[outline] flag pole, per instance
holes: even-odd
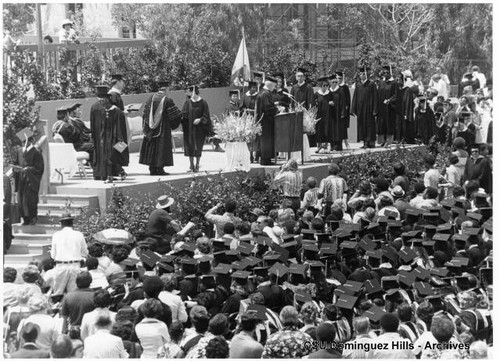
[[[245,93],[245,66],[244,64],[243,71],[243,76],[242,91],[242,95],[246,94]],[[244,27],[243,25],[242,28],[242,33],[243,39],[245,42],[245,47],[246,45],[245,34]]]

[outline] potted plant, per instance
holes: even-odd
[[[262,127],[259,120],[255,122],[254,115],[244,112],[240,115],[232,112],[220,118],[215,116],[214,129],[217,137],[226,143],[226,161],[225,170],[239,170],[250,171],[250,153],[247,144],[253,142],[258,136],[262,134]]]

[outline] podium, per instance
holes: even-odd
[[[274,125],[274,140],[275,152],[286,152],[290,158],[290,152],[301,151],[302,159],[302,165],[303,163],[303,112],[296,112],[292,113],[285,113],[276,115]],[[275,162],[277,162],[277,156],[275,156]]]

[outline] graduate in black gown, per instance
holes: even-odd
[[[346,83],[345,78],[345,72],[341,70],[337,70],[335,74],[339,83],[339,87],[341,91],[340,96],[340,116],[342,121],[343,127],[341,135],[344,142],[346,148],[349,148],[348,137],[348,129],[350,125],[351,94],[349,87]],[[337,144],[336,150],[343,151],[342,143]]]
[[[410,144],[415,144],[416,127],[414,119],[415,99],[418,95],[419,91],[418,86],[412,79],[412,74],[410,70],[406,70],[402,72],[403,80],[402,91],[400,101],[402,103],[395,105],[400,107],[400,114],[402,115],[401,124],[401,141]]]
[[[34,225],[37,221],[37,208],[39,197],[39,191],[44,169],[44,163],[42,154],[35,146],[33,137],[26,138],[26,141],[22,153],[22,158],[17,167],[12,168],[14,169],[16,190],[18,193],[18,199],[20,211],[20,215],[23,219],[23,225]]]
[[[377,126],[378,142],[382,146],[388,147],[393,143],[396,120],[396,116],[395,105],[397,85],[392,76],[392,70],[390,66],[384,66],[382,71],[378,89],[379,93],[379,113]]]
[[[316,124],[316,134],[317,148],[316,153],[319,153],[322,149],[327,150],[328,144],[332,142],[334,137],[334,122],[340,123],[339,117],[335,117],[335,106],[332,93],[329,89],[329,84],[328,77],[322,77],[317,80],[317,84],[321,87],[315,94],[316,104],[318,109],[317,116],[319,120]]]
[[[340,86],[341,78],[336,74],[330,77],[330,91],[332,95],[331,114],[331,122],[332,126],[331,133],[331,150],[340,151],[343,149],[342,142],[347,139],[346,112],[347,100],[345,90],[346,87]],[[349,116],[349,110],[347,110],[347,119]],[[349,98],[349,104],[350,102],[350,96]]]
[[[315,105],[314,91],[312,87],[308,83],[307,85],[305,74],[306,74],[306,70],[302,68],[298,68],[296,74],[297,84],[294,85],[291,90],[291,94],[296,103],[301,104],[304,108],[309,109]],[[308,138],[310,147],[316,147],[316,137],[313,133],[312,135],[308,135]]]
[[[368,79],[368,73],[371,69],[367,67],[359,67],[360,81],[356,84],[351,107],[351,111],[357,118],[357,141],[363,141],[364,144],[362,148],[371,148],[375,147],[376,133],[376,125],[375,120],[378,114],[378,91],[374,82]]]
[[[208,104],[205,100],[201,98],[199,88],[197,85],[188,87],[188,98],[185,102],[182,111],[182,124],[184,136],[184,155],[190,158],[190,167],[188,172],[199,172],[200,160],[202,153],[204,144],[206,137],[213,134],[213,127],[210,115]],[[196,157],[196,163],[193,161]]]
[[[425,96],[421,96],[417,99],[419,100],[418,104],[415,109],[415,121],[417,133],[417,138],[425,144],[428,144],[430,139],[435,133],[436,124],[435,121],[435,117],[430,105]]]
[[[110,95],[107,86],[96,86],[97,91],[98,101],[92,105],[90,113],[91,133],[94,144],[94,157],[92,166],[95,180],[103,180],[107,183],[112,183],[115,170],[120,166],[127,166],[129,162],[129,154],[126,148],[123,152],[119,152],[115,147],[119,143],[123,144],[127,142],[127,135],[125,116],[124,112],[111,103]]]
[[[277,81],[277,85],[276,88],[273,92],[273,97],[276,105],[279,106],[284,107],[286,112],[287,110],[288,112],[290,106],[291,100],[291,99],[288,94],[288,90],[285,88],[284,79],[284,74],[281,72],[280,72],[273,74]]]
[[[248,84],[249,89],[244,95],[241,104],[240,110],[240,114],[245,111],[249,114],[255,115],[255,108],[257,95],[259,94],[258,87],[258,83],[254,81],[249,81]],[[258,135],[255,140],[249,145],[251,156],[251,162],[258,161],[260,157],[260,138]]]
[[[176,129],[180,125],[181,119],[181,112],[174,103],[173,100],[166,95],[167,87],[167,83],[163,82],[159,82],[159,91],[150,98],[146,103],[144,107],[143,118],[143,126],[144,138],[141,147],[139,159],[139,163],[149,165],[150,175],[169,175],[164,171],[163,167],[168,166],[173,166],[172,139],[172,129]]]
[[[265,81],[262,93],[257,96],[256,103],[256,120],[261,120],[262,130],[262,134],[260,137],[260,150],[261,154],[260,165],[272,165],[271,159],[275,157],[274,144],[274,129],[275,115],[278,114],[278,109],[274,102],[272,92],[276,86],[277,80],[269,75]]]
[[[112,74],[111,77],[111,88],[108,92],[109,96],[110,95],[109,99],[111,104],[117,106],[125,115],[129,112],[124,105],[123,98],[122,100],[121,94],[125,86],[124,77],[120,74]],[[116,176],[116,175],[120,176],[123,181],[127,175],[123,168],[119,163],[115,163],[113,167],[113,175]],[[127,140],[127,133],[126,120],[124,116],[123,120],[124,124],[119,127],[123,133],[123,134],[120,136]],[[122,155],[128,158],[129,149],[128,148],[123,151],[127,153]]]
[[[89,153],[89,162],[92,163],[94,150],[94,145],[91,138],[91,131],[85,124],[81,118],[82,113],[81,110],[81,103],[74,103],[67,107],[68,114],[67,121],[75,130],[74,138],[72,142],[74,147],[76,151],[81,151]]]

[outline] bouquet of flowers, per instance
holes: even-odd
[[[217,137],[224,142],[244,142],[249,143],[255,140],[256,137],[262,134],[262,127],[260,123],[260,119],[257,121],[254,120],[254,115],[244,112],[239,116],[235,113],[230,113],[221,118],[215,117],[214,129]]]
[[[320,119],[321,118],[317,118],[317,112],[318,110],[316,106],[312,107],[309,109],[307,109],[300,104],[297,104],[295,111],[299,112],[303,112],[303,131],[307,134],[315,134],[316,131],[315,126]]]

